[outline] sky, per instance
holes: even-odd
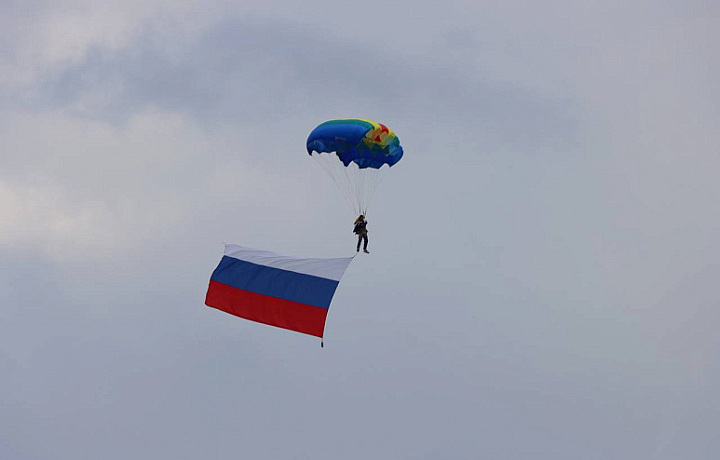
[[[720,457],[719,244],[720,6],[714,1],[499,1],[389,2],[136,0],[4,1],[0,18],[0,342],[0,458],[11,460],[262,458],[267,459],[606,459],[703,460]],[[304,151],[307,134],[325,119],[362,117],[388,124],[400,138],[406,154],[381,183],[367,214],[371,254],[356,256],[338,287],[326,324],[324,349],[316,338],[239,319],[203,305],[209,278],[228,242],[299,257],[346,257],[355,253],[354,216],[332,182]]]

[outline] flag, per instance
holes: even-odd
[[[353,258],[304,259],[285,256],[267,251],[226,244],[223,257],[211,277],[205,301],[206,305],[246,319],[323,338],[325,323],[330,303],[341,278]]]

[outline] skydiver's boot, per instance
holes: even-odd
[[[363,252],[367,254],[369,254],[369,251],[366,249],[364,249]]]

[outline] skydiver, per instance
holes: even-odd
[[[356,252],[359,252],[361,243],[364,241],[363,249],[364,253],[370,254],[367,249],[368,241],[367,221],[365,219],[364,215],[361,214],[354,222],[354,228],[353,233],[358,234],[358,239]]]

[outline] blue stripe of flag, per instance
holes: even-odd
[[[328,309],[339,282],[334,280],[319,277],[256,264],[224,255],[218,266],[213,273],[211,279],[218,282],[251,292]]]

